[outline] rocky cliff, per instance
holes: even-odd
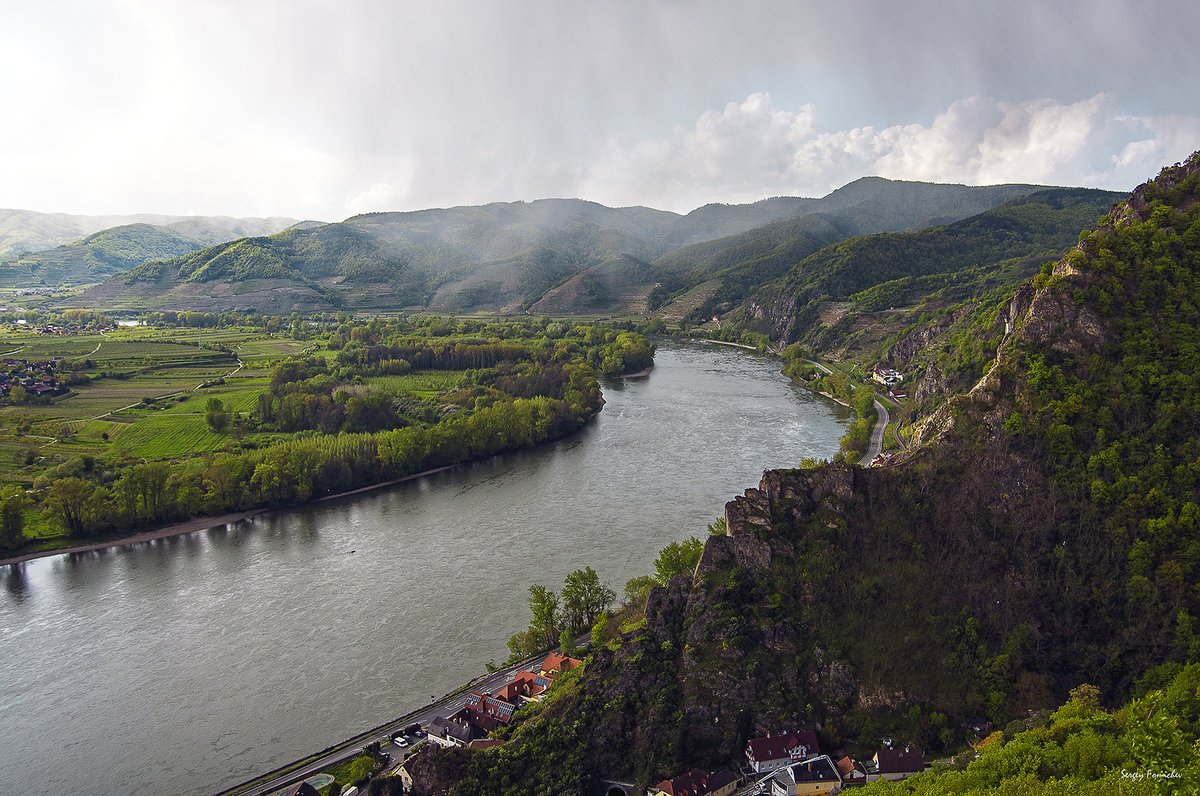
[[[1001,336],[983,376],[933,413],[914,447],[895,466],[866,470],[840,464],[765,473],[760,484],[726,505],[726,535],[709,537],[694,575],[651,590],[643,626],[593,653],[585,677],[550,710],[526,722],[503,748],[470,756],[456,793],[544,792],[552,771],[571,773],[554,781],[554,792],[581,792],[595,778],[613,776],[648,783],[684,767],[735,764],[749,737],[803,727],[817,730],[826,749],[855,748],[891,735],[935,751],[961,742],[959,722],[983,714],[998,723],[1059,702],[1078,682],[1092,682],[1111,700],[1125,696],[1136,678],[1157,665],[1200,655],[1194,618],[1200,611],[1200,504],[1200,350],[1200,155],[1166,171],[1081,240],[1080,246],[981,319]],[[493,788],[499,780],[533,783],[528,790]]]

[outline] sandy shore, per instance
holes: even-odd
[[[707,338],[696,338],[697,340],[710,343],[741,348],[743,349],[757,352],[757,347],[745,344],[742,344],[734,342],[711,339]]]
[[[621,375],[619,378],[630,379],[642,378],[648,376],[653,371],[653,363],[651,366],[643,370],[633,373]]]
[[[255,509],[212,516],[198,517],[157,529],[102,541],[36,552],[0,559],[0,566],[51,556],[94,551],[115,547],[137,544],[196,532],[222,526],[262,514],[294,508],[308,504],[296,504],[289,506]],[[455,468],[460,465],[448,465],[385,482],[378,483],[317,499],[313,504],[384,488]]]

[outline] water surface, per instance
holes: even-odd
[[[804,457],[831,457],[847,422],[839,407],[791,386],[773,362],[727,346],[662,345],[649,379],[605,385],[606,408],[585,430],[567,440],[388,488],[174,538],[94,553],[51,557],[0,570],[0,782],[0,794],[71,791],[111,794],[212,793],[317,750],[425,704],[483,672],[486,661],[506,657],[506,638],[528,622],[527,587],[535,581],[557,589],[568,571],[589,564],[620,594],[626,579],[650,572],[656,552],[668,542],[700,534],[734,495],[757,483],[764,468],[793,466]]]

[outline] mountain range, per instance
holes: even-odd
[[[38,213],[20,210],[0,210],[0,287],[52,287],[94,283],[131,269],[148,260],[174,257],[224,241],[247,236],[272,234],[297,224],[295,219],[141,215],[131,216],[88,216]]]
[[[414,308],[438,312],[517,312],[596,315],[657,310],[666,317],[709,309],[715,300],[726,310],[749,289],[779,276],[805,256],[830,243],[866,233],[920,229],[965,218],[1039,189],[1028,185],[970,187],[863,178],[819,199],[780,197],[746,205],[708,205],[683,215],[641,207],[612,208],[578,199],[555,199],[397,213],[372,213],[321,226],[291,228],[272,235],[240,238],[178,256],[150,260],[71,299],[73,304],[135,309],[149,308],[315,310]]]

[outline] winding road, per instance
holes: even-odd
[[[510,680],[516,671],[526,668],[531,671],[537,671],[546,656],[540,655],[476,679],[466,688],[330,748],[302,764],[293,764],[222,792],[217,796],[265,796],[309,777],[332,765],[360,754],[371,742],[379,742],[384,750],[394,755],[399,747],[389,746],[391,737],[407,724],[416,723],[426,726],[437,716],[449,716],[462,708],[470,691],[491,693]],[[393,760],[393,765],[398,764],[399,760]]]
[[[891,419],[887,409],[879,400],[875,398],[874,403],[877,412],[878,420],[873,430],[867,451],[859,462],[859,466],[866,466],[882,452],[885,430]]]

